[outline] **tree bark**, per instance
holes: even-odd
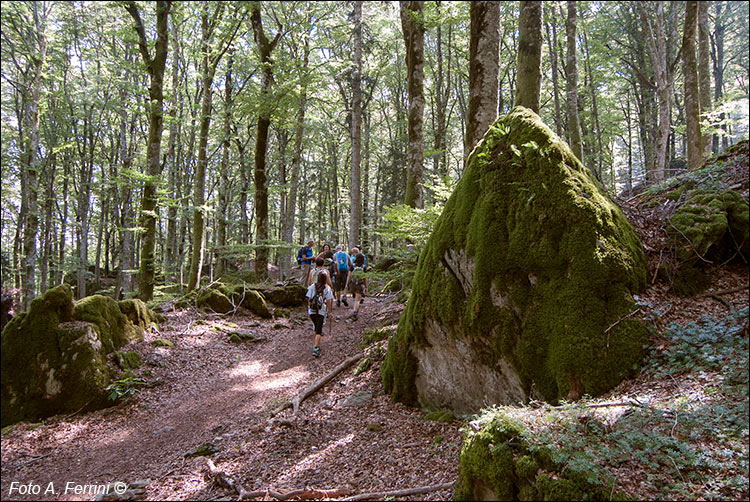
[[[351,154],[351,204],[349,242],[350,248],[359,242],[360,236],[361,214],[361,185],[360,181],[361,175],[361,104],[362,38],[362,0],[355,0],[354,5],[354,54],[352,88],[352,109],[351,132],[352,149]]]
[[[551,75],[555,108],[554,122],[556,134],[562,138],[562,130],[559,93],[558,72],[558,63],[557,52],[555,48],[557,45],[557,33],[555,9],[551,9],[551,21],[545,24],[548,46],[548,50],[551,63]],[[550,35],[550,25],[552,33]]]
[[[407,160],[407,180],[405,198],[405,205],[416,208],[422,208],[424,204],[422,191],[423,155],[423,117],[425,104],[424,91],[424,32],[423,1],[405,1],[401,0],[400,5],[401,22],[406,49],[406,59],[408,90],[408,137]]]
[[[687,134],[687,146],[688,170],[695,170],[701,167],[703,158],[703,145],[700,126],[700,100],[697,63],[696,58],[696,31],[698,24],[698,1],[688,1],[686,7],[685,23],[683,35],[683,44],[682,49],[684,84],[685,112]]]
[[[218,196],[216,269],[215,273],[216,277],[222,277],[225,271],[227,261],[225,257],[227,242],[227,227],[230,197],[229,180],[229,169],[228,165],[229,159],[231,125],[232,119],[232,77],[233,55],[230,50],[228,57],[225,81],[225,102],[224,125],[222,144],[222,156],[219,169],[219,192]]]
[[[257,279],[262,280],[268,277],[267,265],[268,261],[268,196],[266,166],[266,158],[268,139],[268,134],[271,118],[271,93],[273,85],[273,62],[271,58],[271,54],[282,34],[280,26],[273,41],[269,41],[264,32],[261,20],[261,8],[259,3],[253,3],[252,8],[251,19],[255,42],[258,48],[263,71],[262,72],[261,102],[256,139],[254,179],[255,185],[256,246],[255,265]]]
[[[499,26],[500,6],[499,2],[483,1],[478,1],[470,3],[470,20],[469,98],[468,109],[466,117],[466,134],[465,157],[466,159],[497,117],[498,103],[499,38]]]
[[[698,51],[698,67],[700,98],[700,112],[702,121],[706,120],[708,115],[712,108],[711,97],[710,53],[710,41],[708,23],[708,10],[709,2],[705,1],[698,1],[698,30],[699,34]],[[702,134],[702,155],[704,159],[710,156],[711,150],[710,134]]]
[[[567,51],[566,56],[566,72],[567,76],[566,85],[567,111],[567,130],[571,149],[581,162],[583,162],[583,150],[581,126],[578,113],[577,72],[577,40],[576,35],[577,13],[575,1],[567,1],[566,36]]]
[[[133,20],[139,39],[139,49],[148,71],[150,80],[149,95],[149,128],[147,150],[147,177],[144,183],[143,196],[141,202],[141,221],[142,233],[138,295],[142,301],[150,301],[153,297],[155,266],[156,221],[158,212],[157,189],[162,168],[160,163],[161,143],[163,128],[163,80],[168,47],[168,33],[167,22],[171,4],[171,0],[157,2],[157,19],[156,23],[157,39],[153,59],[149,51],[145,31],[137,6],[132,0],[125,5]]]
[[[520,1],[520,8],[517,69],[518,73],[516,91],[516,104],[530,109],[539,114],[540,104],[541,83],[542,21],[542,1]]]

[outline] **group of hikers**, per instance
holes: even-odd
[[[337,245],[334,252],[329,244],[324,244],[318,255],[313,251],[314,239],[309,239],[306,245],[299,250],[297,260],[302,271],[301,280],[307,288],[308,312],[314,326],[313,349],[313,357],[320,357],[321,353],[320,344],[326,319],[333,323],[333,301],[336,300],[336,307],[340,307],[342,302],[348,308],[347,294],[351,294],[353,301],[353,309],[348,319],[357,321],[359,308],[368,289],[367,268],[367,261],[360,244],[353,246],[348,254],[341,245]]]

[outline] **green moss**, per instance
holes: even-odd
[[[445,423],[451,422],[456,420],[455,415],[451,411],[443,410],[439,410],[437,411],[433,411],[426,413],[422,420],[427,421],[431,421]]]
[[[105,348],[107,353],[111,352],[125,345],[132,340],[142,338],[142,330],[137,329],[122,312],[117,302],[109,296],[93,295],[76,301],[74,315],[76,320],[89,322],[95,325],[101,341]]]
[[[275,309],[274,310],[274,316],[280,318],[288,318],[291,316],[291,312],[289,309],[285,308],[277,308]]]
[[[140,367],[141,363],[141,357],[139,353],[134,351],[126,351],[128,352],[116,351],[115,354],[115,359],[119,367],[123,370],[127,370],[134,369]]]
[[[174,347],[174,343],[168,340],[159,338],[159,339],[152,340],[151,345],[157,347]]]
[[[131,299],[117,302],[121,311],[130,321],[134,325],[140,328],[141,332],[140,340],[142,340],[142,331],[148,330],[154,324],[158,329],[159,319],[160,316],[148,308],[146,304],[139,299]]]
[[[534,461],[532,457],[527,455],[522,455],[516,462],[515,468],[518,477],[524,479],[534,479],[536,476],[539,469],[539,465]]]
[[[358,365],[354,372],[354,375],[357,376],[367,371],[372,365],[372,360],[369,358],[364,358]]]
[[[247,290],[244,294],[244,298],[238,298],[234,301],[241,301],[241,306],[249,310],[260,317],[265,318],[271,318],[272,316],[264,297],[260,292],[253,290]],[[235,297],[238,295],[235,292]]]
[[[470,156],[463,177],[450,197],[419,260],[410,296],[382,368],[383,384],[395,399],[411,405],[418,402],[414,383],[417,365],[411,347],[424,345],[425,318],[435,319],[455,336],[470,341],[491,335],[491,351],[481,350],[483,362],[491,367],[502,358],[513,363],[528,394],[532,386],[546,399],[553,401],[568,394],[572,383],[580,384],[584,392],[595,396],[615,386],[640,361],[648,331],[636,321],[616,322],[636,309],[632,295],[646,286],[646,262],[638,237],[618,207],[562,141],[531,112],[520,107],[498,120]],[[457,261],[474,264],[469,284],[454,267]]]
[[[208,308],[217,313],[227,313],[232,311],[234,307],[228,297],[218,289],[201,289],[196,296],[196,306],[203,308]]]

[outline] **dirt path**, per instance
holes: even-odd
[[[322,342],[323,358],[312,358],[312,330],[303,308],[293,309],[291,318],[263,322],[251,316],[202,316],[192,311],[168,313],[160,335],[149,333],[144,341],[131,347],[142,355],[148,381],[162,383],[142,391],[128,403],[105,410],[69,417],[55,416],[38,425],[19,424],[2,436],[2,500],[94,500],[96,485],[119,482],[146,485],[140,499],[213,499],[236,495],[215,485],[206,475],[207,457],[185,457],[186,453],[207,442],[221,450],[208,458],[246,489],[349,489],[351,495],[447,483],[456,480],[460,437],[458,421],[450,424],[422,421],[424,413],[392,402],[380,385],[380,361],[375,361],[371,369],[355,377],[352,368],[342,373],[303,403],[292,426],[269,423],[270,411],[358,351],[364,329],[396,323],[402,307],[390,301],[369,298],[362,305],[358,322],[336,320]],[[267,340],[234,345],[215,325],[230,322]],[[447,489],[410,499],[450,499],[453,490]],[[173,348],[151,346],[149,342],[160,336],[175,343]],[[348,313],[343,307],[334,311],[341,318]],[[361,402],[344,402],[344,398],[359,397]],[[27,486],[42,493],[24,493]]]

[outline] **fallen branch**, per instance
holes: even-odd
[[[301,391],[298,395],[291,400],[284,403],[273,411],[271,416],[274,416],[287,408],[292,407],[294,416],[297,413],[301,402],[321,388],[338,374],[350,366],[364,357],[364,353],[360,353],[347,359],[334,368],[333,370]]]
[[[366,493],[353,496],[342,499],[346,501],[365,500],[370,500],[378,498],[393,497],[404,496],[427,493],[448,489],[453,487],[454,483],[450,483],[414,488],[389,491]]]
[[[211,459],[207,459],[207,466],[211,477],[216,483],[225,488],[235,491],[239,496],[239,500],[255,500],[269,496],[278,500],[289,500],[294,498],[304,500],[315,500],[335,498],[339,498],[350,494],[350,490],[344,488],[327,490],[310,488],[309,487],[288,491],[279,491],[269,488],[264,490],[250,491],[246,490],[243,486],[235,481],[225,473],[217,468]]]

